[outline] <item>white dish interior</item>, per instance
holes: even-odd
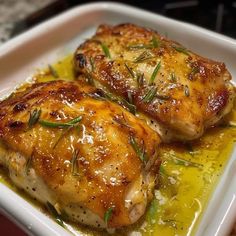
[[[167,34],[168,38],[172,39],[181,43],[190,49],[204,56],[224,62],[234,78],[236,79],[236,69],[235,65],[236,55],[236,41],[232,39],[212,32],[190,24],[180,22],[128,6],[114,3],[94,3],[75,8],[56,17],[15,38],[3,45],[0,49],[0,98],[12,91],[18,85],[22,83],[39,68],[44,68],[49,64],[57,61],[75,50],[77,46],[94,33],[98,25],[103,23],[112,24],[125,23],[129,22],[154,29],[163,34]],[[229,232],[236,217],[236,149],[232,155],[220,180],[200,223],[196,236],[221,236],[225,235]],[[0,208],[5,212],[30,234],[37,235],[72,235],[65,230],[18,195],[1,183],[0,184]]]

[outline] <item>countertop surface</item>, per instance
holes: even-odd
[[[50,3],[56,2],[53,0],[0,0],[0,45],[7,41],[11,36],[14,28],[17,23],[18,22],[22,20],[30,14],[44,7]],[[0,221],[1,235],[18,236],[25,236],[26,234],[19,228],[9,220],[2,215],[0,213]],[[236,225],[235,225],[233,230],[232,231],[231,236],[236,236]]]

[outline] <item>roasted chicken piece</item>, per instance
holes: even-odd
[[[149,125],[161,135],[164,141],[177,140],[192,140],[200,137],[207,128],[218,123],[224,115],[231,110],[235,93],[233,86],[230,81],[231,77],[224,63],[214,61],[200,56],[183,47],[183,46],[160,35],[155,31],[137,26],[132,24],[124,24],[115,26],[101,25],[94,36],[83,43],[76,51],[74,57],[75,69],[78,75],[82,74],[86,76],[88,82],[93,83],[97,87],[126,99],[127,102],[133,104],[137,110],[139,115],[146,119]],[[80,79],[85,77],[77,77]]]
[[[73,222],[79,222],[96,227],[106,228],[115,228],[124,226],[134,223],[144,214],[147,204],[151,199],[160,163],[157,152],[157,148],[160,140],[157,134],[142,121],[118,105],[105,99],[99,89],[76,82],[68,82],[59,80],[50,82],[33,84],[21,92],[17,92],[4,101],[0,102],[0,163],[8,168],[12,181],[18,186],[43,203],[55,209],[59,215],[65,213]]]

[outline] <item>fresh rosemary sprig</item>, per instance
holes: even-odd
[[[49,202],[47,201],[46,205],[48,210],[54,218],[57,223],[63,227],[65,227],[64,222],[61,218],[61,216],[57,211],[53,205]]]
[[[125,63],[125,66],[127,70],[132,77],[133,78],[135,78],[135,74],[133,70],[126,64],[128,63]]]
[[[157,88],[156,87],[152,87],[146,94],[142,99],[143,102],[147,103],[152,102],[155,97],[157,93]]]
[[[79,172],[78,161],[78,154],[79,154],[78,150],[75,150],[72,155],[71,164],[72,165],[71,172],[73,176],[79,176]]]
[[[153,54],[152,56],[151,52],[147,51],[145,51],[141,53],[138,57],[134,59],[134,63],[139,63],[149,59],[153,58]]]
[[[45,120],[39,120],[39,124],[40,124],[46,127],[55,128],[65,128],[72,127],[74,126],[82,120],[82,116],[79,116],[69,121],[64,123],[58,122],[53,122]]]
[[[57,72],[53,66],[49,64],[48,66],[50,74],[55,78],[59,78],[58,72]]]
[[[167,154],[168,153],[164,154],[164,158],[166,158],[172,161],[177,165],[181,165],[187,167],[194,167],[202,169],[203,167],[203,165],[198,163],[183,159],[176,156],[172,154],[169,153]]]
[[[134,45],[130,45],[126,48],[130,50],[143,49],[151,49],[153,46],[150,44],[132,44]]]
[[[107,57],[110,59],[111,59],[111,55],[109,49],[105,43],[100,43],[100,44],[105,55]]]
[[[36,108],[32,111],[34,112],[30,112],[30,116],[28,122],[28,127],[31,128],[37,123],[40,117],[41,113],[41,109]]]
[[[175,45],[172,45],[172,48],[176,50],[178,52],[180,52],[184,54],[189,56],[190,55],[187,49],[186,48]]]
[[[143,142],[143,146],[141,149],[133,136],[130,136],[129,141],[134,150],[142,162],[146,162],[146,158],[144,144]]]
[[[114,209],[114,207],[109,207],[111,208],[108,208],[106,212],[104,214],[104,221],[107,226],[108,224],[108,223],[110,220],[112,216]]]
[[[149,85],[153,84],[154,81],[161,66],[161,61],[159,61],[157,65],[156,65],[150,78]]]
[[[148,49],[156,48],[160,46],[160,43],[155,36],[153,36],[149,44],[145,44],[139,43],[141,44],[133,44],[128,46],[127,49],[129,50]]]

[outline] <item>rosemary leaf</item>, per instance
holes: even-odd
[[[94,60],[91,56],[89,59],[91,67],[91,72],[94,72],[95,69]]]
[[[135,63],[139,63],[149,59],[153,58],[153,56],[149,51],[145,51],[143,52],[136,58],[134,60]]]
[[[149,85],[151,85],[154,81],[161,66],[161,61],[159,61],[159,62],[154,69],[152,74],[150,78]]]
[[[189,56],[190,55],[187,49],[185,48],[174,45],[172,45],[172,49],[173,48],[177,51]]]
[[[48,210],[54,218],[57,223],[63,227],[64,227],[64,223],[62,219],[61,220],[61,215],[59,214],[55,208],[51,203],[47,201],[46,205]]]
[[[160,165],[160,174],[163,175],[167,175],[165,168],[164,169],[163,165]]]
[[[158,211],[158,203],[157,199],[154,198],[151,203],[149,208],[147,212],[147,219],[148,223],[152,225],[153,223],[154,225],[155,221]]]
[[[159,47],[159,43],[156,37],[154,35],[151,41],[154,48],[155,48]]]
[[[144,82],[144,73],[138,73],[137,76],[137,83],[139,87],[143,86]]]
[[[108,223],[110,220],[112,216],[114,208],[113,207],[109,207],[111,208],[107,208],[109,209],[105,212],[104,217],[104,221],[107,226],[108,224]]]
[[[125,66],[127,70],[130,74],[132,77],[133,78],[135,78],[135,74],[133,70],[125,63]]]
[[[102,43],[100,44],[105,55],[107,57],[110,59],[111,59],[111,55],[109,49],[105,43]]]
[[[73,126],[78,123],[82,120],[82,116],[78,116],[80,117],[77,117],[67,122],[63,123],[57,122],[53,122],[45,120],[39,120],[39,123],[44,126],[46,127],[55,128],[65,128]]]
[[[51,75],[55,78],[59,78],[59,76],[57,72],[53,66],[49,64],[48,67]]]
[[[203,165],[198,163],[183,159],[176,156],[172,154],[167,154],[163,156],[170,160],[174,162],[177,165],[181,165],[187,167],[194,167],[202,169]]]
[[[71,164],[72,165],[71,172],[73,176],[79,176],[78,160],[78,154],[79,154],[78,150],[75,150],[72,155]]]
[[[136,106],[133,104],[132,104],[126,100],[121,98],[121,99],[117,101],[119,102],[120,101],[132,114],[136,114]]]
[[[37,123],[40,117],[41,113],[41,109],[39,109],[35,108],[32,113],[31,111],[30,114],[30,115],[28,123],[28,127],[31,128]]]
[[[130,136],[130,140],[129,140],[131,145],[138,156],[142,162],[145,162],[146,160],[144,145],[143,143],[143,148],[141,149],[137,143],[134,137],[132,136]]]
[[[189,97],[190,95],[190,93],[188,85],[185,85],[184,88],[184,93],[186,97]]]
[[[152,102],[155,97],[157,93],[157,88],[156,87],[152,87],[142,99],[143,102],[147,103]]]
[[[130,50],[143,49],[151,49],[153,46],[149,44],[132,44],[134,45],[130,45],[126,48]]]

